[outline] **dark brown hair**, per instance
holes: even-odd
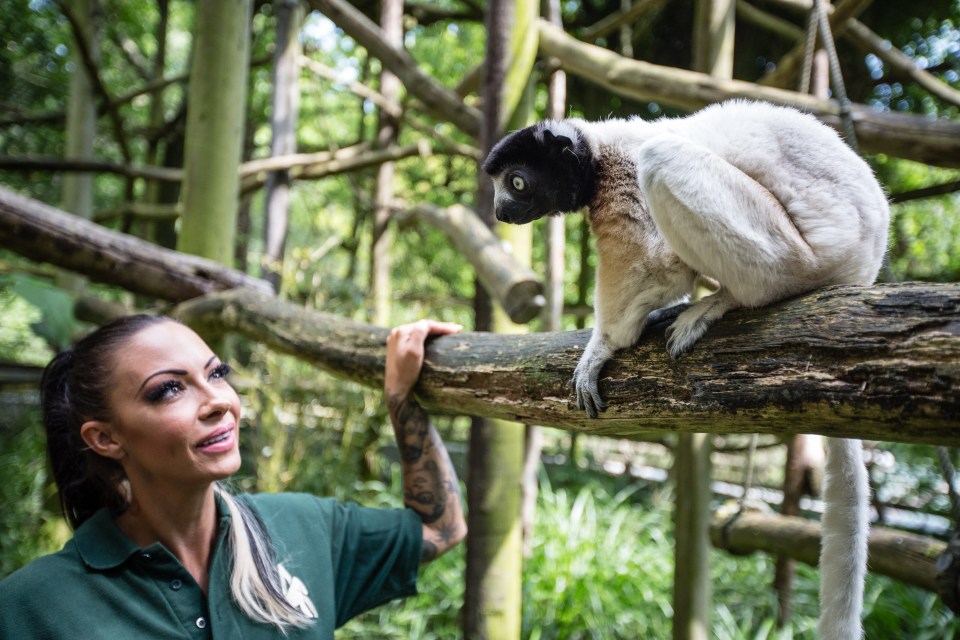
[[[109,420],[111,416],[107,401],[107,393],[116,355],[133,335],[150,326],[175,320],[163,316],[133,315],[120,318],[102,326],[82,339],[72,348],[58,354],[45,368],[41,383],[41,404],[48,452],[64,515],[75,529],[102,507],[108,507],[116,515],[126,510],[129,502],[119,486],[126,476],[119,463],[90,451],[80,434],[81,425],[88,420]]]

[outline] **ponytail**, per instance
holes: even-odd
[[[216,490],[228,508],[231,519],[229,540],[233,564],[230,582],[232,595],[240,609],[251,619],[257,622],[274,625],[285,635],[289,628],[304,628],[312,624],[316,616],[316,611],[305,612],[294,606],[286,597],[272,544],[261,520],[255,511],[244,502],[233,497],[218,482]]]

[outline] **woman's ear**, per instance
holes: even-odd
[[[119,460],[126,454],[121,446],[113,437],[110,423],[96,420],[90,420],[81,425],[80,433],[82,438],[93,452],[108,458]]]

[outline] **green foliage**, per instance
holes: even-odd
[[[0,396],[0,405],[4,413],[4,420],[0,424],[0,438],[4,439],[0,451],[0,503],[5,506],[0,512],[0,577],[7,575],[36,557],[57,550],[69,536],[68,526],[56,510],[55,491],[48,477],[45,453],[45,443],[35,394],[16,395],[7,393]]]
[[[889,261],[894,280],[912,280],[957,281],[960,276],[960,193],[894,204],[891,209],[892,216]],[[943,169],[882,156],[877,158],[875,164],[879,176],[891,193],[902,193],[960,180],[960,171]]]
[[[0,361],[21,364],[44,365],[53,355],[47,343],[34,331],[34,327],[42,323],[44,319],[43,312],[18,293],[13,285],[13,278],[3,276],[0,280],[0,317],[4,318],[0,326]]]
[[[0,277],[0,291],[7,291],[30,304],[38,313],[31,315],[30,328],[35,335],[45,339],[47,343],[57,349],[62,349],[68,347],[77,325],[73,312],[73,296],[48,281],[15,273]],[[10,330],[19,334],[22,340],[30,340],[30,334],[18,329],[16,315]],[[18,316],[23,319],[23,310]]]

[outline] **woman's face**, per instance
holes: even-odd
[[[225,378],[229,370],[198,335],[188,328],[175,322],[163,322],[148,327],[133,335],[114,357],[114,369],[108,399],[112,417],[106,425],[110,437],[117,446],[106,454],[119,460],[134,487],[141,481],[165,485],[201,486],[236,473],[241,461],[238,446],[240,402],[237,394]]]

